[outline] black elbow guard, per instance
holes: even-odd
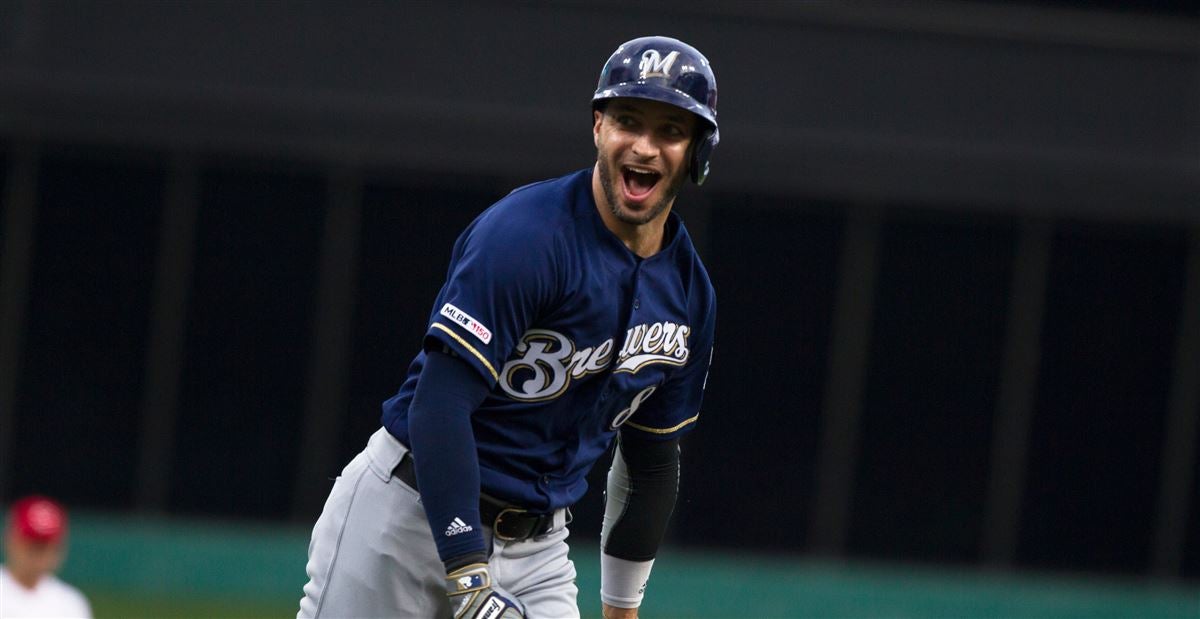
[[[625,496],[608,501],[608,510],[620,508],[620,514],[606,514],[606,520],[611,519],[611,526],[606,533],[603,551],[610,556],[633,561],[646,561],[654,558],[664,536],[678,493],[679,469],[679,440],[657,441],[630,438],[622,435],[617,446],[628,478],[628,486],[624,487],[610,480],[609,492],[624,492]]]

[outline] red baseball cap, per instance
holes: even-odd
[[[60,504],[44,496],[33,495],[21,499],[14,503],[10,511],[10,523],[17,535],[28,540],[47,543],[59,541],[67,531],[67,514]]]

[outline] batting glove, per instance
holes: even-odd
[[[524,615],[519,607],[509,594],[493,584],[486,563],[475,563],[455,570],[447,575],[446,580],[447,593],[453,614],[454,619],[524,619]]]

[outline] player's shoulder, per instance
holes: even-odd
[[[521,186],[513,190],[491,207],[488,211],[498,211],[506,218],[516,218],[542,222],[572,217],[583,190],[590,189],[590,170],[584,169],[559,177],[540,181]]]
[[[583,168],[558,177],[551,178],[533,182],[518,187],[512,190],[507,197],[514,198],[530,194],[547,193],[552,194],[559,193],[564,194],[572,192],[578,183],[590,181],[591,168]]]
[[[717,295],[711,278],[701,259],[697,253],[692,261],[691,282],[689,290],[691,300],[703,314],[710,325],[714,321],[717,305]]]
[[[90,604],[84,594],[77,588],[65,582],[52,573],[42,577],[38,585],[36,596],[39,616],[44,612],[51,612],[54,616],[87,617],[91,616]],[[4,584],[11,587],[15,581]],[[11,578],[6,573],[3,578]]]
[[[71,609],[71,616],[87,617],[91,617],[91,609],[89,601],[83,593],[77,588],[65,582],[60,579],[56,579],[61,587],[60,590],[60,596],[63,601],[64,606]]]
[[[74,601],[86,604],[86,598],[80,590],[74,586],[64,581],[56,575],[46,575],[43,585],[52,590],[60,597]]]
[[[475,236],[505,243],[515,242],[525,245],[539,245],[551,241],[566,227],[572,224],[578,211],[583,188],[590,186],[586,169],[560,177],[541,181],[518,187],[485,210],[471,226],[471,233]]]
[[[677,268],[684,285],[691,297],[704,299],[708,303],[715,304],[715,291],[711,277],[700,256],[682,219],[675,213],[671,214],[672,224],[677,228],[671,244]]]

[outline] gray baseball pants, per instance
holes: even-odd
[[[311,536],[306,568],[308,579],[297,618],[394,618],[430,619],[451,617],[444,586],[444,571],[417,491],[390,475],[408,449],[382,428],[372,435],[366,448],[349,463],[336,480]],[[488,522],[483,535],[493,551],[488,564],[494,581],[519,601],[529,619],[555,619],[578,618],[576,572],[568,553],[566,522],[555,522],[555,527],[543,537],[513,543],[493,538]]]

